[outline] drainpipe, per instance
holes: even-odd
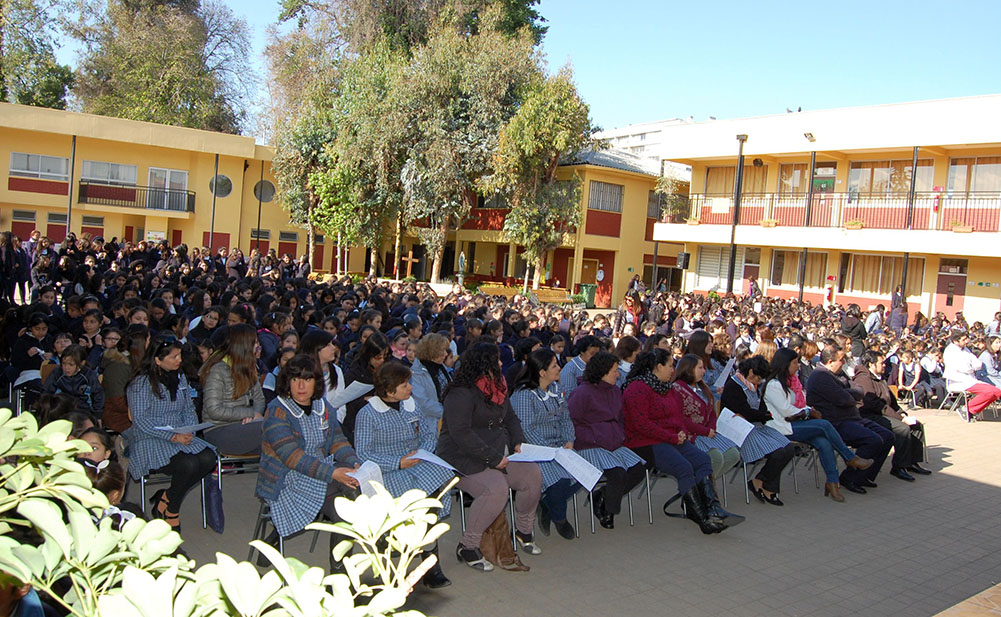
[[[212,202],[210,226],[209,245],[210,253],[214,252],[214,247],[213,243],[214,239],[214,223],[216,208],[216,194],[218,189],[217,185],[218,179],[218,175],[219,155],[215,154],[215,167],[214,176],[212,182]]]
[[[73,201],[73,189],[77,136],[73,135],[71,144],[71,158],[68,177],[68,192],[67,215],[65,234],[63,243],[65,241],[65,236],[68,236],[71,230],[71,221]]]

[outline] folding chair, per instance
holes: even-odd
[[[170,475],[155,473],[150,473],[140,477],[139,481],[140,485],[140,502],[142,507],[146,508],[146,483],[154,484],[170,482]],[[206,479],[204,476],[200,481],[200,492],[202,519],[202,525],[203,529],[207,528],[206,490]]]
[[[274,528],[271,518],[270,506],[265,500],[261,499],[261,504],[259,510],[252,540],[259,540],[264,541],[267,536],[267,525],[271,524]],[[279,533],[278,538],[278,550],[284,557],[284,539]],[[253,562],[254,554],[257,550],[255,547],[251,546],[248,553],[248,561]]]
[[[806,459],[805,463],[806,469],[813,468],[816,488],[820,489],[819,472],[819,457],[817,451],[809,444],[804,442],[792,441],[796,449],[796,453],[792,461],[788,474],[792,476],[794,485],[794,493],[799,494],[798,480],[796,472],[797,464],[800,458]]]
[[[939,409],[943,409],[948,402],[950,405],[948,412],[950,413],[955,411],[961,418],[967,421],[972,421],[973,418],[969,412],[969,393],[952,382],[947,381],[946,388],[946,395],[940,404]],[[962,401],[962,407],[960,407],[960,401]]]
[[[216,474],[218,486],[221,492],[222,488],[223,466],[226,465],[237,467],[232,473],[254,473],[258,471],[261,457],[260,454],[246,455],[237,455],[218,453],[217,458]]]
[[[594,511],[593,499],[594,497],[594,491],[600,485],[606,484],[605,480],[600,480],[588,494],[588,502],[590,518],[590,525],[591,533],[595,534],[595,527],[594,522],[596,517]],[[626,499],[630,526],[634,526],[634,514],[630,491],[630,494],[623,495]],[[576,493],[573,498],[575,511],[575,525],[576,523]],[[645,470],[646,477],[649,478],[649,471]],[[649,491],[647,491],[648,503],[650,499]],[[652,513],[650,523],[652,524]],[[579,530],[577,535],[579,536]]]
[[[745,500],[746,504],[750,503],[749,498],[748,481],[758,467],[764,459],[760,459],[751,463],[750,472],[748,469],[748,464],[741,457],[741,469],[733,467],[731,477],[729,482],[732,483],[737,476],[738,472],[743,471]],[[725,486],[726,482],[724,477],[723,485]],[[726,504],[724,501],[724,507]]]
[[[509,499],[508,503],[510,514],[510,523],[512,544],[515,552],[517,552],[516,527],[516,516],[514,502],[514,491],[509,488]],[[460,489],[456,489],[459,502],[461,526],[463,534],[466,529],[466,523],[464,511],[465,505],[464,493]]]

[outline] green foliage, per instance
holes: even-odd
[[[558,74],[532,86],[519,109],[500,133],[498,148],[493,160],[495,173],[480,183],[481,190],[505,194],[512,208],[505,220],[504,231],[508,238],[525,247],[526,258],[535,264],[537,287],[546,253],[562,245],[565,233],[574,233],[580,222],[580,178],[575,175],[566,181],[557,181],[557,172],[560,161],[592,146],[594,129],[590,120],[588,107],[581,99],[573,82],[571,69],[565,66]]]
[[[92,487],[75,455],[90,450],[85,441],[69,440],[70,423],[61,420],[39,429],[31,413],[14,418],[7,408],[0,411],[0,506],[0,568],[6,580],[13,579],[47,594],[73,617],[235,616],[248,617],[317,617],[331,615],[420,615],[412,611],[398,612],[415,580],[435,562],[428,560],[408,575],[407,570],[421,548],[435,541],[446,529],[429,510],[440,507],[440,502],[414,490],[395,500],[379,486],[377,496],[351,501],[340,497],[335,505],[347,522],[321,528],[348,537],[336,549],[344,559],[349,575],[325,575],[323,570],[280,555],[274,548],[262,542],[253,543],[273,564],[263,577],[253,565],[217,552],[215,562],[200,566],[176,553],[182,538],[163,521],[131,520],[118,531],[107,517],[95,525],[94,519],[108,504],[106,498]],[[376,583],[362,583],[360,576],[369,570],[377,575]],[[370,596],[368,604],[355,607],[356,596]],[[66,594],[56,592],[56,583],[71,585]],[[381,551],[383,542],[400,556]],[[358,555],[347,555],[355,545],[362,549]]]
[[[683,182],[677,178],[666,176],[660,176],[657,181],[655,190],[661,197],[660,219],[675,222],[682,222],[690,214],[690,205],[688,196],[680,192]]]
[[[573,304],[586,304],[587,298],[582,294],[571,294],[571,300]]]
[[[65,109],[68,90],[73,84],[73,75],[69,67],[58,64],[54,54],[57,16],[63,8],[64,0],[0,0],[0,101],[60,109]]]
[[[70,31],[83,45],[75,92],[84,112],[238,134],[245,117],[244,107],[252,85],[249,63],[250,45],[246,22],[238,17],[219,0],[200,2],[157,2],[150,0],[79,0],[81,20]]]

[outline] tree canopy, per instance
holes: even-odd
[[[68,90],[73,84],[74,78],[71,68],[58,63],[55,57],[55,38],[56,32],[54,15],[62,8],[62,0],[0,0],[0,101],[60,109],[65,109]]]

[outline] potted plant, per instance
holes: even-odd
[[[778,219],[761,219],[760,224],[762,227],[769,228],[775,228],[778,224]]]
[[[957,219],[958,220],[954,220],[950,223],[952,231],[956,233],[971,233],[973,230],[973,226],[967,224],[962,221]]]
[[[853,219],[845,222],[845,228],[851,230],[858,230],[864,228],[864,224],[861,220],[857,219]]]
[[[686,221],[688,225],[698,225],[700,224],[700,220],[696,218],[688,218]]]

